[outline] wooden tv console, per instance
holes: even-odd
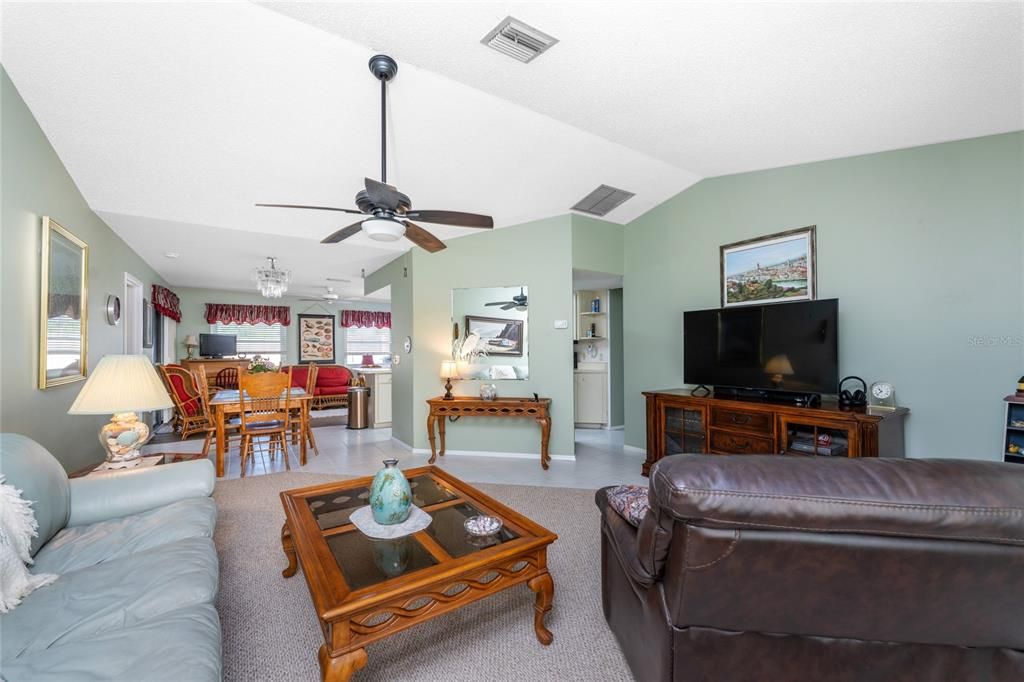
[[[647,421],[647,457],[641,472],[646,476],[654,463],[664,456],[685,453],[716,454],[742,454],[839,455],[851,457],[904,457],[904,419],[909,412],[908,408],[842,408],[835,402],[826,401],[815,407],[746,400],[691,396],[689,388],[645,392]],[[806,452],[808,447],[818,452]],[[816,443],[823,443],[819,451]]]

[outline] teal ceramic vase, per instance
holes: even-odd
[[[381,525],[392,525],[404,522],[408,518],[411,507],[411,490],[409,484],[404,475],[397,466],[399,460],[393,459],[383,461],[384,467],[377,472],[371,484],[369,497],[369,501],[374,521]]]

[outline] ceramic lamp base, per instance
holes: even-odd
[[[108,462],[125,462],[136,459],[142,455],[140,449],[149,439],[151,434],[149,426],[144,422],[140,421],[137,414],[133,412],[115,413],[110,422],[103,426],[99,433],[100,441],[106,451],[106,458]]]

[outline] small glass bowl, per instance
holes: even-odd
[[[502,529],[503,523],[500,518],[486,515],[478,515],[468,518],[464,523],[464,528],[470,535],[478,537],[486,537],[494,535]]]

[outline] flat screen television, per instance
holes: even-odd
[[[836,393],[838,382],[838,298],[812,301],[736,307],[684,312],[684,381],[689,384],[760,391],[775,391],[805,394]]]
[[[233,356],[237,354],[237,336],[235,335],[201,333],[199,336],[199,348],[200,356],[218,358],[226,356]]]

